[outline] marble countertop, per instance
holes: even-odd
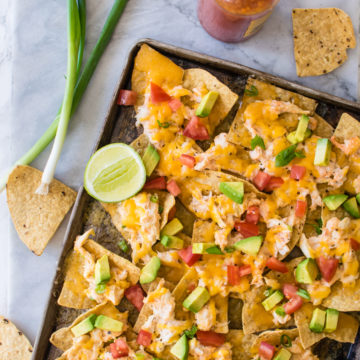
[[[340,7],[350,15],[357,30],[359,26],[359,5],[357,1],[323,0],[282,0],[260,33],[247,42],[236,44],[224,44],[210,37],[201,27],[196,17],[196,0],[159,0],[155,1],[141,0],[130,0],[109,46],[99,64],[78,110],[74,115],[55,176],[76,190],[81,185],[84,168],[100,129],[111,97],[120,76],[130,48],[140,38],[148,37],[243,64],[264,71],[352,100],[358,97],[358,49],[348,51],[349,59],[342,67],[327,75],[315,78],[300,78],[296,76],[291,33],[291,8],[296,7]],[[2,147],[0,154],[0,170],[29,148],[53,119],[61,100],[65,83],[64,76],[66,69],[66,2],[61,0],[0,0],[0,115],[1,121],[0,140]],[[20,241],[8,218],[4,194],[0,198],[0,230],[3,236],[0,245],[0,275],[3,286],[0,295],[0,313],[9,317],[24,331],[33,343],[37,333],[62,245],[67,218],[41,257],[36,257]],[[85,59],[96,40],[113,0],[87,0],[88,13],[87,36]],[[49,148],[32,164],[42,170],[49,152]]]

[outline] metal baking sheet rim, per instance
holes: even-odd
[[[244,74],[261,79],[288,90],[299,93],[317,100],[321,100],[360,114],[360,103],[358,103],[348,100],[292,82],[277,76],[254,69],[240,64],[199,53],[155,40],[146,38],[138,41],[131,47],[126,64],[122,73],[117,87],[113,95],[99,136],[93,149],[93,153],[100,147],[106,143],[110,136],[115,124],[114,114],[117,107],[116,101],[120,90],[127,81],[131,73],[133,61],[141,45],[146,44],[162,52],[202,64],[211,66],[220,70],[225,70],[233,73]],[[79,218],[82,214],[83,206],[89,198],[89,196],[81,185],[74,205],[66,231],[62,250],[59,256],[56,273],[52,282],[52,287],[49,295],[45,312],[42,319],[41,325],[36,338],[32,360],[41,360],[45,359],[46,352],[49,346],[49,339],[54,329],[54,325],[53,321],[56,317],[57,298],[61,283],[62,269],[66,255],[71,248],[75,237],[78,233],[76,228],[80,225]],[[359,339],[359,333],[355,343],[351,348],[348,355],[348,359],[355,359],[354,352]]]

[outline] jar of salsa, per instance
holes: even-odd
[[[198,7],[198,17],[202,26],[210,35],[219,40],[227,42],[238,42],[246,39],[255,34],[261,27],[271,14],[273,9],[280,0],[199,0]]]

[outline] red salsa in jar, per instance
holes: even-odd
[[[198,7],[198,17],[202,26],[210,35],[219,40],[227,42],[238,42],[246,39],[256,33],[271,14],[273,9],[280,0],[199,0]]]

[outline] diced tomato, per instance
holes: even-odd
[[[170,221],[175,217],[176,213],[176,206],[174,205],[171,209],[168,214],[168,221]]]
[[[245,219],[247,223],[256,224],[258,223],[260,216],[260,208],[257,206],[250,206],[247,210]]]
[[[297,200],[295,208],[295,215],[300,218],[304,217],[306,213],[307,209],[307,202],[302,200]]]
[[[171,98],[171,99],[168,103],[168,104],[173,112],[175,112],[180,108],[182,104],[180,100],[176,98]]]
[[[262,360],[270,360],[272,359],[274,355],[276,350],[274,346],[266,342],[262,341],[260,344],[258,353],[261,359]]]
[[[144,295],[144,293],[140,285],[136,284],[136,285],[130,287],[126,289],[124,294],[127,299],[128,300],[136,307],[138,311],[140,311],[143,305]]]
[[[146,347],[150,345],[152,340],[152,334],[149,332],[145,330],[140,330],[138,334],[136,342],[140,345],[142,345]]]
[[[154,105],[155,104],[163,102],[166,102],[171,100],[171,98],[161,87],[156,84],[152,82],[150,84],[150,93],[151,101]]]
[[[267,259],[266,264],[267,267],[272,270],[283,273],[287,273],[289,270],[287,266],[282,262],[274,257],[271,257]]]
[[[126,106],[135,105],[136,103],[137,97],[137,93],[134,91],[121,89],[119,93],[119,96],[117,102],[118,105],[122,105]]]
[[[300,309],[303,303],[303,299],[298,295],[296,295],[292,297],[291,298],[287,303],[286,302],[283,306],[285,313],[289,315],[292,314],[299,309]]]
[[[206,140],[210,138],[208,132],[207,128],[202,124],[200,119],[196,116],[193,116],[189,122],[186,126],[183,132],[183,135],[193,139],[196,140]]]
[[[259,229],[257,225],[255,224],[244,222],[238,221],[237,223],[236,221],[234,226],[237,231],[241,233],[245,238],[259,235]]]
[[[182,164],[190,168],[194,168],[196,161],[196,160],[193,156],[185,154],[182,154],[179,159]]]
[[[195,263],[201,258],[201,254],[193,254],[192,251],[192,245],[191,245],[186,248],[182,249],[178,251],[178,254],[183,261],[189,266],[191,266]]]
[[[249,265],[238,266],[236,265],[228,265],[227,268],[227,276],[228,284],[234,286],[239,284],[241,276],[242,277],[251,274],[251,266]]]
[[[177,184],[175,180],[170,180],[167,184],[166,188],[172,195],[176,197],[177,196],[181,193],[181,190]]]
[[[335,274],[337,269],[339,260],[335,258],[331,257],[327,258],[323,256],[320,256],[320,257],[316,259],[317,264],[321,273],[321,274],[325,281],[330,282]]]
[[[265,191],[269,192],[274,190],[280,187],[284,182],[284,180],[280,177],[275,177],[273,176],[268,183],[265,188]]]
[[[200,343],[205,346],[209,346],[218,347],[224,344],[226,340],[225,335],[223,334],[217,333],[213,331],[204,331],[198,330],[196,334],[196,336]]]
[[[120,358],[128,355],[129,351],[128,345],[126,343],[123,339],[116,339],[115,342],[111,343],[110,346],[110,350],[111,354],[114,359]]]
[[[259,171],[253,180],[254,185],[260,190],[263,191],[266,187],[270,181],[271,177],[272,176],[262,171]]]
[[[166,181],[165,177],[158,177],[151,180],[148,180],[145,184],[143,188],[144,189],[148,189],[165,190],[166,188]]]
[[[358,251],[360,248],[360,243],[356,240],[352,238],[351,237],[350,242],[351,246],[353,250]]]
[[[290,178],[296,180],[301,180],[304,176],[306,172],[306,168],[304,166],[294,165],[291,167]]]
[[[285,283],[283,286],[283,293],[286,298],[289,299],[297,295],[298,287],[293,284]]]

